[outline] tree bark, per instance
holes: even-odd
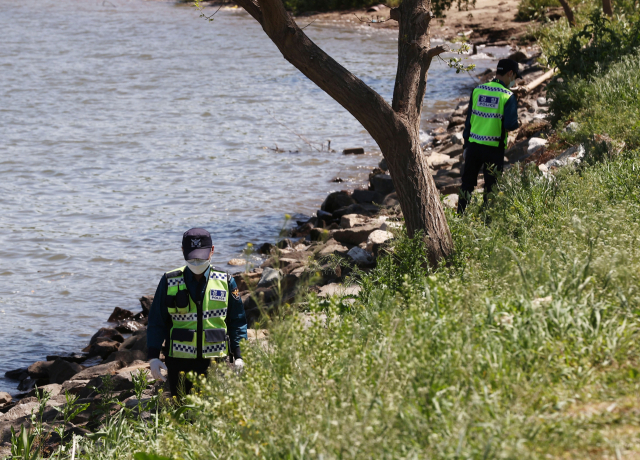
[[[559,0],[563,8],[568,21],[571,27],[575,26],[575,20],[573,12],[567,0]]]
[[[613,15],[613,12],[611,0],[603,0],[603,12],[610,17],[614,16]]]
[[[403,213],[408,233],[412,237],[422,230],[430,262],[434,265],[453,252],[453,243],[436,187],[420,145],[419,135],[420,117],[426,88],[427,74],[432,58],[447,50],[441,46],[430,50],[429,24],[432,17],[430,0],[404,0],[401,5],[393,14],[400,22],[398,66],[392,106],[376,92],[334,60],[308,38],[285,9],[282,0],[234,0],[261,24],[265,32],[288,61],[353,115],[376,141],[388,163]]]

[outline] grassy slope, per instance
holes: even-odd
[[[638,353],[640,246],[640,152],[634,151],[607,162],[560,174],[556,180],[548,180],[531,170],[506,174],[503,190],[487,215],[477,207],[462,219],[449,215],[458,253],[450,268],[433,273],[423,272],[417,243],[401,237],[396,246],[398,260],[389,259],[363,281],[364,295],[351,306],[336,299],[326,306],[311,299],[310,309],[328,317],[305,331],[300,320],[291,317],[272,326],[268,350],[256,345],[245,350],[248,369],[241,377],[222,373],[203,384],[192,424],[170,423],[161,428],[159,437],[135,424],[119,432],[116,423],[111,430],[112,444],[89,446],[85,458],[128,458],[140,449],[178,458],[401,458],[585,458],[615,458],[616,453],[640,452],[638,398],[640,383]],[[121,453],[109,455],[109,447]]]

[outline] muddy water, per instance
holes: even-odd
[[[109,0],[26,0],[19,2],[0,1],[0,196],[0,374],[57,352],[78,350],[104,321],[115,306],[138,310],[138,296],[153,292],[162,273],[181,264],[180,240],[183,230],[197,225],[211,230],[216,244],[215,262],[222,267],[248,243],[275,239],[285,213],[313,214],[328,191],[357,186],[381,157],[371,138],[351,116],[286,62],[252,19],[237,10],[220,11],[212,24],[203,21],[192,7],[156,2]],[[395,73],[396,33],[312,24],[305,31],[333,56],[390,100]],[[446,108],[474,83],[470,76],[458,76],[437,63],[430,73],[425,119]],[[370,153],[364,156],[342,156],[342,148],[364,145]],[[15,392],[15,383],[0,378],[0,390]],[[345,185],[330,182],[336,176],[350,179]],[[335,152],[327,152],[327,139]]]

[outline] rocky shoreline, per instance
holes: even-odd
[[[391,176],[387,172],[386,163],[383,159],[377,167],[370,172],[368,188],[333,192],[328,195],[315,216],[299,222],[277,243],[264,243],[256,250],[263,262],[255,268],[246,259],[239,259],[248,269],[233,275],[240,289],[250,327],[249,340],[266,340],[269,332],[259,328],[261,316],[275,313],[284,305],[294,303],[311,291],[322,298],[358,296],[359,286],[343,284],[355,268],[365,271],[375,268],[378,256],[392,250],[394,230],[402,226],[402,216]],[[162,388],[166,396],[169,390],[162,383],[151,381],[146,360],[146,323],[153,296],[140,297],[141,311],[136,313],[116,307],[108,320],[114,326],[102,328],[93,335],[87,347],[80,352],[62,356],[48,356],[28,367],[7,372],[6,377],[17,382],[20,393],[16,397],[0,392],[0,458],[8,455],[12,431],[32,423],[32,412],[38,411],[46,431],[53,433],[55,425],[60,426],[60,408],[67,404],[66,392],[78,398],[75,404],[87,405],[86,409],[64,423],[64,436],[85,435],[98,428],[105,418],[104,403],[108,393],[109,413],[123,407],[140,408],[141,400],[149,401]],[[549,174],[556,168],[580,161],[585,149],[578,146],[561,151],[548,150],[548,136],[553,134],[546,119],[547,107],[545,84],[540,84],[519,97],[518,111],[522,126],[509,136],[509,147],[505,153],[507,165],[535,162],[544,174]],[[445,206],[456,208],[463,148],[462,133],[469,104],[466,96],[448,116],[431,120],[437,127],[431,130],[423,148]],[[536,56],[528,56],[526,50],[518,50],[511,56],[520,61],[527,86],[547,72],[536,64]],[[52,451],[60,442],[60,435],[47,437],[47,450]],[[489,81],[495,73],[488,71],[481,74],[482,81]],[[343,154],[364,154],[364,149],[348,149]],[[143,374],[143,392],[135,381]],[[47,392],[44,405],[37,399]],[[478,188],[484,183],[480,177]]]

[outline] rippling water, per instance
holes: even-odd
[[[373,140],[349,114],[288,64],[254,21],[240,11],[222,10],[213,23],[206,23],[192,7],[145,1],[0,0],[0,216],[0,374],[57,352],[78,351],[116,306],[137,310],[139,296],[153,292],[162,273],[181,264],[180,241],[183,230],[197,225],[211,230],[216,246],[215,262],[223,266],[249,242],[273,241],[286,213],[312,214],[328,191],[352,187],[365,180],[369,169],[380,157]],[[305,31],[334,57],[390,100],[395,74],[397,35],[392,32],[372,32],[370,28],[339,28],[312,23]],[[468,89],[474,82],[469,76],[458,76],[435,63],[430,74],[425,120]],[[366,146],[372,153],[361,157],[315,150],[296,135],[304,137],[318,149],[330,138],[337,153],[349,146]],[[15,383],[0,378],[0,390],[15,391]],[[335,176],[351,179],[346,185],[330,182]]]

